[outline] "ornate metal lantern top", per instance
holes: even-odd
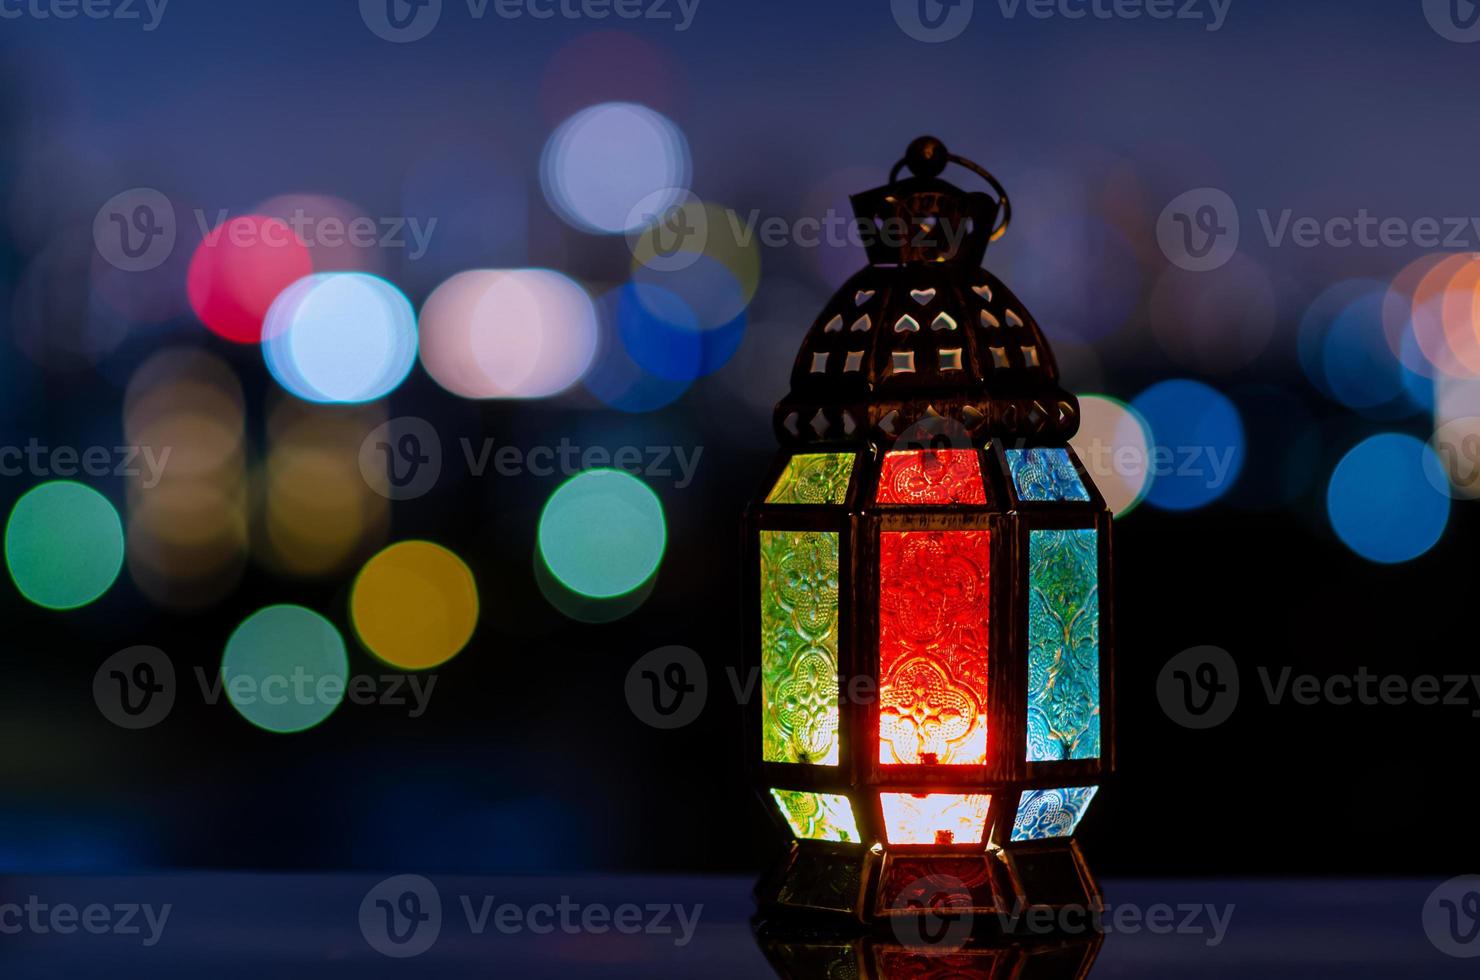
[[[988,244],[1005,232],[1012,213],[1007,195],[995,178],[975,163],[950,154],[939,140],[921,136],[894,167],[887,185],[853,196],[852,203],[870,263],[831,299],[806,335],[793,370],[790,392],[774,412],[777,437],[788,447],[888,446],[918,422],[957,426],[973,446],[982,446],[995,437],[1026,446],[1062,446],[1079,429],[1078,400],[1060,386],[1055,358],[1032,315],[1002,282],[980,266]],[[957,164],[986,179],[998,196],[964,191],[939,177],[948,162]],[[914,176],[897,179],[905,166]]]

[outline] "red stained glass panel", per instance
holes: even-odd
[[[977,451],[969,449],[930,450],[891,452],[884,456],[876,499],[876,503],[927,505],[969,504],[983,505],[987,503]]]
[[[879,731],[881,765],[985,765],[987,749],[989,584],[990,531],[882,532],[881,536],[880,583],[880,678]]]

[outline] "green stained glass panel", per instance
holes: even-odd
[[[763,760],[771,762],[835,765],[839,762],[838,630],[839,612],[839,535],[835,532],[795,531],[760,531],[760,556],[762,632]]]
[[[771,792],[788,823],[797,837],[804,839],[844,842],[860,842],[855,816],[847,796],[772,789]]]
[[[855,458],[852,453],[828,453],[824,454],[804,454],[793,456],[765,501],[771,504],[815,504],[837,505],[845,502]]]
[[[1033,762],[1099,758],[1100,752],[1098,553],[1097,531],[1090,529],[1030,531],[1029,541],[1029,659],[1027,760]]]

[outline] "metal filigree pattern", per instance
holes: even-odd
[[[1061,448],[1047,449],[1006,450],[1010,471],[1020,499],[1033,502],[1089,501],[1090,497],[1066,450]]]
[[[1029,660],[1027,758],[1031,762],[1099,758],[1100,752],[1099,627],[1098,588],[1098,535],[1094,529],[1031,531],[1029,541]]]
[[[901,793],[881,793],[880,798],[887,840],[891,844],[973,845],[983,843],[991,797],[979,794],[937,794],[917,795]]]
[[[763,757],[765,761],[833,765],[839,764],[838,645],[839,540],[836,532],[762,531],[760,537],[761,564],[763,721]]]
[[[893,452],[884,456],[876,499],[879,504],[945,505],[952,504],[968,504],[985,505],[986,499],[978,455],[975,450],[945,449]]]
[[[855,843],[861,841],[854,813],[847,796],[775,789],[770,790],[785,818],[798,838],[814,840]]]
[[[990,532],[985,531],[885,532],[880,537],[880,674],[879,743],[881,764],[930,765],[985,765],[987,748],[989,576]]]
[[[792,457],[766,500],[770,504],[794,504],[837,505],[845,502],[855,458],[853,453],[799,454]]]
[[[1030,791],[1023,794],[1016,815],[1011,838],[1013,842],[1019,842],[1071,837],[1098,790],[1095,786]]]

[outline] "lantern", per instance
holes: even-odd
[[[1111,512],[1067,442],[1079,427],[1078,401],[1060,386],[1054,358],[1037,324],[1014,294],[980,265],[988,244],[1003,234],[1011,217],[1007,195],[989,173],[926,136],[913,142],[884,186],[852,198],[869,262],[829,302],[802,343],[788,393],[775,410],[775,430],[783,448],[746,518],[748,649],[758,662],[760,684],[747,715],[747,743],[761,799],[792,843],[782,863],[756,887],[762,907],[832,912],[875,923],[941,906],[987,915],[1024,907],[1091,907],[1101,896],[1073,835],[1113,764]],[[983,177],[995,194],[963,191],[939,176],[950,162]]]

